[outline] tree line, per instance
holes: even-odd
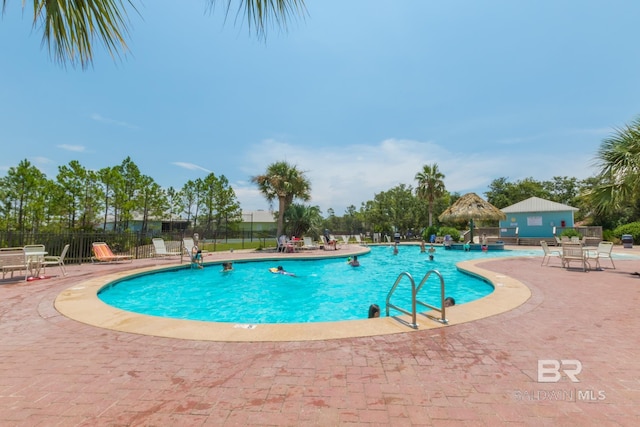
[[[56,179],[49,179],[26,159],[10,169],[0,180],[0,229],[27,232],[71,230],[93,230],[113,222],[115,230],[127,230],[132,219],[142,219],[142,231],[146,231],[150,219],[162,219],[170,223],[177,218],[186,219],[192,227],[209,232],[228,228],[242,220],[240,204],[226,177],[212,173],[203,178],[188,181],[180,189],[160,187],[152,177],[143,174],[128,156],[121,164],[96,171],[88,170],[75,160],[59,167]],[[362,203],[360,207],[349,205],[343,215],[337,215],[331,207],[323,218],[320,207],[302,204],[311,198],[311,183],[302,171],[285,161],[270,164],[264,173],[250,178],[269,202],[277,201],[277,234],[301,235],[308,233],[318,236],[326,228],[340,233],[357,234],[370,232],[419,234],[429,227],[441,227],[436,217],[462,195],[446,190],[443,174],[436,163],[425,165],[415,176],[415,187],[405,183],[373,195],[373,199]],[[587,225],[598,225],[610,230],[637,220],[640,214],[640,118],[603,141],[596,157],[601,171],[594,176],[583,180],[559,175],[547,181],[539,181],[531,177],[511,182],[506,176],[493,179],[484,197],[497,208],[503,208],[534,196],[579,208],[575,219]]]
[[[103,168],[97,171],[89,170],[75,160],[59,167],[55,179],[49,179],[40,170],[25,159],[16,166],[10,168],[5,176],[0,179],[0,230],[26,232],[52,232],[81,230],[110,229],[117,231],[128,230],[132,220],[141,220],[143,232],[147,231],[150,220],[164,219],[170,222],[184,218],[194,227],[198,226],[207,231],[217,230],[222,226],[241,221],[240,205],[233,189],[224,175],[217,176],[212,172],[202,179],[188,180],[180,190],[172,187],[164,189],[151,177],[141,173],[139,167],[128,157],[119,165]]]

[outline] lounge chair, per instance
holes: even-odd
[[[70,245],[66,244],[63,249],[59,256],[45,256],[42,262],[43,271],[46,272],[46,266],[58,266],[62,272],[63,276],[67,275],[64,263],[64,260],[69,249]]]
[[[321,242],[321,247],[325,249],[323,250],[328,250],[332,248],[337,251],[337,244],[335,240],[327,241],[326,237],[323,235],[320,236]]]
[[[363,242],[360,235],[359,234],[355,234],[357,235],[354,235],[355,240],[358,245],[363,245]]]
[[[299,248],[303,249],[312,250],[320,248],[318,246],[314,244],[313,239],[310,237],[303,237],[303,245]]]
[[[594,251],[596,256],[592,257],[596,260],[596,268],[599,269],[601,268],[600,263],[600,258],[605,258],[610,260],[614,269],[616,268],[611,254],[612,253],[613,243],[607,241],[603,241],[598,244],[598,248]],[[591,252],[588,256],[591,257]]]
[[[559,250],[551,250],[548,245],[546,241],[542,240],[540,244],[544,252],[544,255],[542,261],[541,266],[545,264],[545,259],[546,261],[547,266],[548,265],[551,258],[555,257],[559,258],[562,263],[562,252]]]
[[[277,240],[277,252],[294,252],[295,250],[295,244],[291,241],[289,240],[287,236],[283,234],[283,235],[279,236]]]
[[[183,240],[183,245],[184,253],[190,257],[191,257],[193,248],[195,245],[194,239],[190,237],[184,237]]]
[[[154,246],[154,257],[158,257],[179,256],[181,252],[179,247],[177,250],[171,250],[170,251],[164,239],[160,238],[152,238],[152,242]]]
[[[350,236],[344,235],[341,236],[343,241],[345,245],[349,245]]]
[[[125,261],[132,262],[133,258],[131,255],[115,255],[110,248],[107,243],[103,242],[92,242],[92,247],[94,254],[92,258],[92,262],[99,262],[104,263],[115,262],[113,263]]]

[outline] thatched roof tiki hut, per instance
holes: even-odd
[[[448,208],[438,217],[441,222],[469,222],[471,242],[473,240],[474,220],[478,221],[501,220],[506,218],[506,215],[500,210],[474,193],[468,193],[464,195]]]

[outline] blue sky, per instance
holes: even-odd
[[[304,170],[312,183],[312,204],[342,215],[349,204],[356,206],[401,183],[415,186],[414,176],[425,164],[438,163],[448,191],[484,193],[495,178],[548,180],[555,176],[585,178],[595,173],[594,158],[602,140],[640,114],[640,2],[632,0],[444,1],[414,0],[307,0],[308,16],[291,24],[285,32],[272,27],[265,41],[251,34],[242,18],[235,24],[233,13],[225,22],[223,6],[207,14],[204,1],[152,0],[140,5],[140,16],[131,13],[130,52],[118,61],[99,49],[93,66],[87,70],[59,67],[41,45],[41,33],[31,28],[29,8],[23,17],[19,0],[12,0],[0,22],[0,175],[26,158],[53,179],[59,167],[75,159],[90,170],[119,164],[128,156],[163,187],[181,187],[187,181],[213,173],[227,176],[245,210],[268,209],[269,205],[248,180],[275,161],[286,160]]]

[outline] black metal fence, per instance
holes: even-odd
[[[85,232],[81,231],[53,233],[49,232],[35,233],[8,231],[0,231],[0,247],[22,247],[33,244],[44,244],[49,255],[59,255],[66,244],[70,245],[69,249],[65,258],[65,263],[78,264],[91,262],[93,242],[104,242],[108,244],[114,253],[131,255],[136,259],[148,258],[153,256],[152,238],[160,237],[167,241],[181,241],[183,237],[192,236],[193,231],[181,232],[121,232],[103,231]],[[218,236],[214,233],[198,233],[202,241],[216,243],[235,242],[243,246],[244,242],[260,241],[264,246],[271,240],[275,241],[275,235],[271,236],[255,233],[237,231]]]

